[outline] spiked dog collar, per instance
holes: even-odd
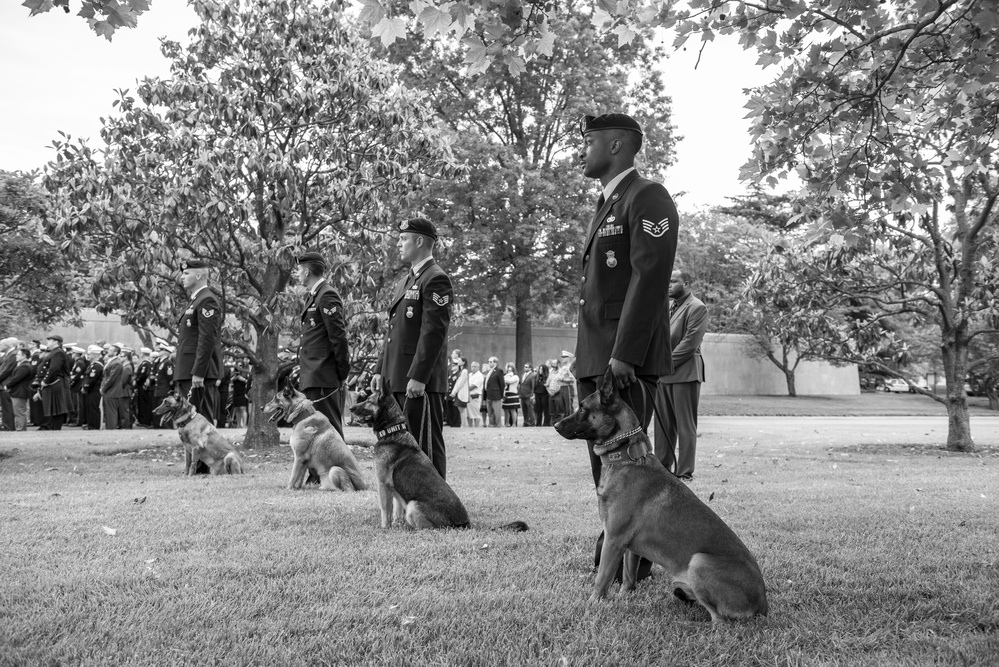
[[[644,441],[632,442],[627,442],[631,437],[643,432],[640,426],[631,431],[621,434],[593,447],[594,453],[600,456],[602,465],[627,464],[637,463],[650,453]],[[637,455],[631,453],[634,448]]]
[[[375,433],[377,439],[380,440],[386,436],[393,433],[401,431],[407,430],[406,422],[402,422],[391,426],[383,430],[377,431]]]

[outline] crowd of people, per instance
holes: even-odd
[[[0,340],[0,430],[24,431],[31,427],[41,430],[61,430],[64,425],[93,430],[172,427],[153,414],[153,410],[176,385],[174,378],[175,347],[161,340],[156,341],[155,348],[141,347],[137,350],[122,344],[98,341],[85,347],[71,343],[67,345],[59,334],[52,334],[44,340],[21,341],[13,336]],[[223,375],[215,381],[226,409],[219,417],[218,426],[246,427],[251,376],[247,365],[227,357]]]
[[[550,426],[576,409],[576,379],[572,372],[573,354],[564,350],[560,360],[550,359],[536,366],[526,362],[518,375],[515,363],[509,362],[501,367],[498,357],[492,356],[485,361],[469,363],[459,349],[451,352],[445,415],[445,423],[452,427],[477,427]]]

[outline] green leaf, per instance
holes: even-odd
[[[52,0],[25,0],[21,5],[30,9],[29,16],[34,16],[51,10],[54,6]]]
[[[397,17],[395,18],[384,18],[375,25],[372,29],[372,36],[381,39],[383,46],[387,47],[394,43],[397,39],[404,38],[407,33],[407,23],[402,19]]]

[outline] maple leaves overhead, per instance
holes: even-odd
[[[82,0],[81,7],[78,16],[84,18],[97,35],[103,36],[110,42],[114,33],[120,27],[132,28],[136,27],[138,16],[151,8],[149,0]],[[29,16],[34,16],[51,10],[57,7],[63,9],[65,13],[70,13],[69,0],[26,0],[21,4],[30,10]]]

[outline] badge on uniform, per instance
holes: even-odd
[[[328,316],[330,316],[336,313],[337,311],[337,307],[335,306],[331,308],[323,308],[323,312]]]
[[[406,317],[411,319],[414,315],[414,307],[412,306],[408,306],[406,312]]]
[[[419,288],[414,287],[407,290],[404,295],[404,299],[411,300],[419,300]]]
[[[185,312],[186,315],[190,315],[194,313],[194,311],[193,306],[191,307],[189,307]]]
[[[600,229],[598,233],[598,237],[605,237],[610,236],[619,235],[623,234],[623,225],[606,225]]]
[[[611,215],[606,218],[606,222],[608,223],[612,223],[616,220],[616,216],[612,215]]]
[[[309,324],[311,326],[315,326],[316,322],[315,323],[315,319],[311,318],[310,317]]]
[[[655,223],[644,218],[642,221],[643,230],[647,233],[655,238],[661,237],[664,233],[668,231],[670,227],[669,218],[665,218],[660,221]]]
[[[433,300],[437,305],[442,307],[448,304],[450,299],[449,295],[441,296],[434,292],[432,295]]]
[[[188,327],[192,327],[192,322],[190,318],[189,317],[186,321],[186,326]]]
[[[214,309],[210,309],[202,308],[202,313],[205,318],[210,318],[214,315],[215,311]]]
[[[615,251],[606,251],[606,263],[607,267],[611,268],[615,268],[617,266],[618,262],[615,255]]]

